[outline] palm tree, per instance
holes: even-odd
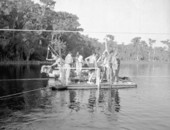
[[[170,40],[168,39],[164,41],[161,41],[162,43],[167,45],[168,47],[168,51],[170,56]],[[169,55],[168,57],[170,57]],[[169,58],[168,60],[170,60]]]
[[[111,50],[115,50],[117,47],[117,42],[115,40],[114,36],[109,34],[107,35],[106,35],[105,39],[108,49],[109,53]]]
[[[151,60],[151,56],[153,45],[153,43],[155,43],[157,41],[150,38],[149,39],[149,49],[150,47],[149,56],[149,62]],[[153,55],[153,59],[154,61],[155,53],[155,49],[153,49],[154,50]]]
[[[148,46],[146,42],[147,41],[142,40],[140,43],[141,49],[140,50],[141,54],[141,58],[142,60],[146,60],[148,57]]]
[[[139,61],[139,46],[141,39],[141,37],[136,37],[132,39],[131,42],[133,43],[136,53],[136,60]]]

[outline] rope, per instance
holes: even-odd
[[[0,100],[4,100],[2,99],[7,98],[18,95],[31,92],[43,89],[45,88],[37,88],[39,89],[35,89],[31,90],[18,93],[8,95],[2,96],[1,95]]]
[[[5,81],[25,81],[28,80],[26,81],[31,80],[48,80],[50,78],[30,78],[26,79],[0,79],[0,82]]]
[[[26,32],[30,31],[35,32],[41,31],[42,32],[72,32],[76,33],[81,31],[77,31],[65,30],[34,30],[20,29],[0,29],[0,31],[13,31],[22,32]]]
[[[170,35],[170,33],[161,33],[147,32],[149,33],[143,32],[144,33],[140,32],[113,32],[115,31],[106,32],[102,31],[104,32],[100,31],[101,32],[97,31],[99,32],[91,31],[78,31],[64,30],[33,30],[19,29],[0,29],[0,31],[17,31],[26,32],[30,31],[37,32],[39,31],[44,32],[61,32],[62,33],[63,32],[68,33],[69,32],[76,33],[80,32],[87,33],[107,33],[122,34],[141,34],[148,35],[146,34],[159,35]]]

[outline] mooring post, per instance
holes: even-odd
[[[97,68],[96,72],[97,70],[96,79],[96,83],[98,90],[100,87],[100,68]]]

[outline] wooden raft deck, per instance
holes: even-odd
[[[124,83],[123,82],[119,83],[114,83],[110,85],[110,84],[106,82],[107,83],[100,83],[100,88],[102,89],[106,89],[110,88],[117,89],[132,88],[136,88],[137,86],[137,84],[132,82],[128,82]],[[96,84],[81,83],[75,83],[77,84],[72,84],[66,85],[67,89],[97,89],[98,88]]]
[[[96,89],[99,87],[94,83],[90,84],[86,82],[82,82],[78,83],[72,82],[68,85],[63,85],[60,81],[53,79],[49,79],[48,83],[48,87],[54,90],[63,90],[78,89]],[[110,88],[117,89],[135,88],[137,87],[137,84],[131,81],[121,82],[123,81],[119,82],[118,82],[111,84],[108,82],[104,82],[100,83],[100,89],[106,89]]]

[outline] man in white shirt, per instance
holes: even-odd
[[[86,64],[87,63],[89,67],[97,67],[96,53],[93,53],[93,54],[86,58],[85,59]]]
[[[76,72],[79,77],[81,74],[82,67],[83,63],[83,56],[78,53],[80,52],[77,52],[76,57]]]
[[[65,66],[64,64],[65,71],[65,75],[66,85],[68,85],[69,81],[70,73],[70,69],[73,62],[72,54],[70,51],[65,58]]]

